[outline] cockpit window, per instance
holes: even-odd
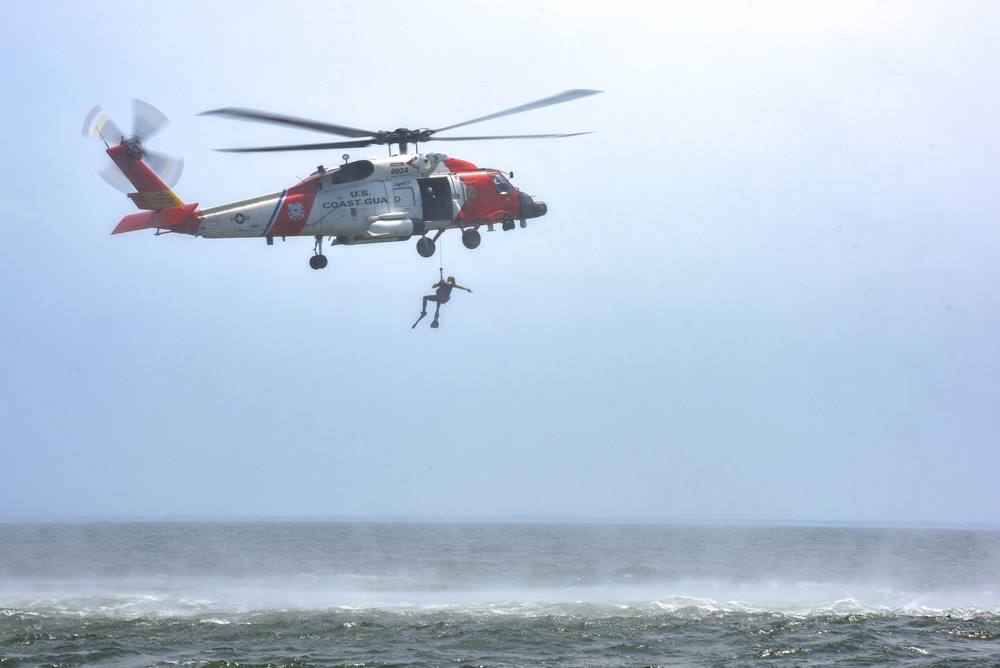
[[[494,173],[492,177],[498,194],[504,195],[514,194],[514,188],[504,176],[498,173]]]

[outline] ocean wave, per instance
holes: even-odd
[[[818,665],[871,665],[929,658],[936,663],[963,662],[971,664],[989,654],[1000,637],[1000,614],[975,610],[943,611],[931,617],[871,607],[857,600],[834,601],[830,606],[797,612],[768,610],[733,602],[676,597],[639,603],[512,601],[479,604],[310,609],[212,610],[175,616],[166,613],[184,606],[164,605],[162,612],[130,617],[148,601],[75,601],[75,607],[0,610],[0,649],[33,665],[266,665],[285,666],[340,665],[586,665],[748,665],[783,659]]]
[[[0,598],[0,616],[26,615],[92,617],[123,619],[152,618],[193,618],[205,623],[229,624],[246,615],[366,614],[370,613],[491,616],[616,618],[621,617],[657,617],[695,620],[732,615],[778,616],[808,618],[898,617],[1000,620],[1000,605],[930,606],[919,604],[890,605],[851,598],[813,603],[778,604],[684,596],[672,596],[651,600],[600,600],[505,596],[468,597],[464,600],[435,598],[421,600],[404,596],[325,603],[316,600],[307,602],[288,600],[276,605],[249,598],[194,598],[156,594],[103,594],[90,596]]]

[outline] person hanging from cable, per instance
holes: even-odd
[[[442,278],[431,287],[436,291],[434,295],[427,295],[423,297],[422,310],[420,315],[411,328],[415,328],[422,318],[427,315],[427,305],[429,301],[437,302],[433,321],[430,326],[436,329],[439,325],[439,313],[441,305],[448,302],[450,298],[452,290],[456,288],[472,293],[471,289],[460,285],[456,283],[454,276],[450,276],[446,279],[443,278],[443,269],[439,269]]]

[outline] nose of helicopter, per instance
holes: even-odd
[[[547,212],[547,205],[541,201],[534,201],[532,197],[520,191],[520,216],[522,219],[535,218],[545,215]]]

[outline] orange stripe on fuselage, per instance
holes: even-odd
[[[462,208],[461,214],[463,219],[468,223],[493,222],[503,219],[505,213],[512,218],[518,217],[520,204],[519,195],[516,189],[511,193],[503,194],[498,193],[492,177],[493,172],[483,172],[465,173],[460,176],[466,189],[466,201]]]
[[[278,209],[274,214],[274,220],[270,227],[266,230],[265,235],[271,237],[295,236],[301,233],[308,221],[316,196],[315,192],[311,193],[289,193],[278,203]]]

